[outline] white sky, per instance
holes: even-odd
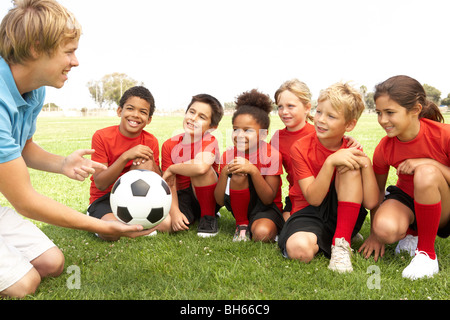
[[[450,93],[450,1],[446,0],[309,0],[170,0],[59,0],[63,5],[73,12],[83,27],[83,33],[77,53],[80,65],[69,73],[69,80],[62,89],[48,89],[47,102],[53,102],[64,108],[95,107],[94,101],[90,98],[86,84],[91,80],[98,80],[106,74],[121,72],[145,84],[155,97],[157,110],[185,108],[194,94],[207,93],[215,96],[223,103],[233,101],[239,93],[255,88],[272,96],[283,81],[296,77],[307,83],[316,99],[320,90],[337,81],[352,81],[358,87],[363,84],[372,92],[374,85],[394,75],[405,74],[440,89],[442,99]],[[9,0],[0,0],[0,16],[3,17],[12,5]]]

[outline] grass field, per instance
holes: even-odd
[[[65,254],[66,261],[65,272],[58,278],[44,279],[36,293],[25,298],[31,300],[113,299],[180,300],[336,300],[449,300],[450,242],[446,239],[437,238],[436,245],[440,271],[435,277],[412,282],[401,277],[402,270],[409,264],[410,258],[406,255],[394,256],[395,245],[387,246],[385,257],[376,263],[372,258],[366,260],[356,252],[353,261],[354,272],[350,274],[337,274],[327,270],[328,260],[320,254],[309,265],[283,258],[276,243],[268,244],[250,242],[233,243],[234,220],[228,211],[222,207],[219,223],[220,232],[216,237],[208,239],[199,238],[196,234],[196,226],[185,232],[132,239],[122,239],[117,242],[104,242],[87,232],[61,228],[37,222],[38,226],[46,233]],[[41,117],[38,122],[38,129],[34,139],[44,149],[57,154],[66,155],[79,148],[90,148],[91,137],[95,130],[118,123],[119,118],[61,118]],[[89,179],[82,183],[70,180],[62,176],[30,170],[32,182],[37,191],[81,212],[86,212],[89,196]],[[384,135],[374,115],[364,114],[351,135],[362,143],[367,154],[371,156],[378,142]],[[158,137],[160,145],[181,127],[182,117],[155,117],[147,129]],[[230,116],[226,116],[222,121],[217,134],[225,137],[231,126]],[[272,117],[271,132],[282,127],[282,123],[276,115]],[[370,222],[368,218],[360,233],[366,238],[369,234]],[[395,173],[392,173],[388,182],[395,183]],[[353,243],[355,252],[362,243]],[[222,147],[229,145],[226,139],[222,139]],[[6,199],[0,198],[0,204],[7,205]]]

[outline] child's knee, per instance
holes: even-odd
[[[313,259],[318,251],[318,247],[317,243],[313,243],[306,237],[299,235],[293,235],[287,240],[286,245],[286,251],[290,259],[293,259],[308,263]]]
[[[429,188],[438,188],[438,183],[443,177],[442,173],[436,166],[432,165],[419,165],[414,171],[414,187],[415,191],[420,189],[425,190],[429,190]]]
[[[254,241],[269,242],[274,240],[276,236],[277,232],[277,228],[276,227],[272,221],[268,219],[260,219],[263,220],[268,220],[266,221],[255,221],[252,227],[252,240]]]

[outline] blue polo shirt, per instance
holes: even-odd
[[[0,163],[4,163],[20,157],[26,142],[32,137],[36,130],[36,119],[43,106],[45,95],[45,86],[22,95],[20,94],[16,85],[9,66],[4,59],[0,57]]]

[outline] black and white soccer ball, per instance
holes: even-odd
[[[113,213],[117,219],[125,223],[142,225],[146,229],[153,228],[163,221],[169,213],[172,201],[172,197],[170,189],[168,185],[159,175],[152,171],[146,170],[131,170],[121,176],[114,184],[110,196],[110,203]]]

